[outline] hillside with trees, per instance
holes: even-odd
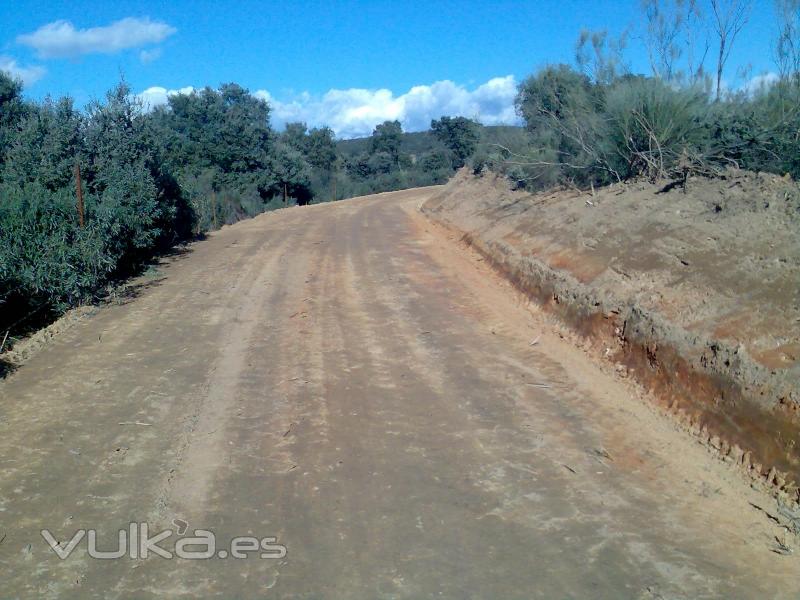
[[[445,116],[432,121],[429,131],[405,133],[398,121],[388,121],[377,126],[371,137],[337,141],[337,148],[340,158],[338,165],[337,181],[338,199],[385,191],[390,191],[444,183],[476,153],[487,153],[500,144],[512,147],[521,147],[527,138],[525,132],[521,127],[505,126],[484,126],[471,119]],[[317,194],[321,199],[325,194]]]

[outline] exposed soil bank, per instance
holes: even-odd
[[[641,183],[612,186],[593,195],[567,191],[532,194],[509,190],[505,182],[492,176],[475,177],[463,170],[440,192],[422,206],[424,214],[458,232],[522,290],[588,340],[621,371],[641,382],[692,431],[733,461],[776,488],[783,498],[800,499],[800,282],[800,187],[776,176],[737,172],[721,180],[690,180],[687,192]]]

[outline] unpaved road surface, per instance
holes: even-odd
[[[0,385],[0,596],[4,598],[647,598],[796,598],[800,592],[800,562],[771,551],[778,528],[749,502],[768,508],[770,501],[634,394],[633,388],[578,350],[473,256],[418,215],[417,205],[436,190],[426,189],[271,213],[218,232],[140,281],[131,299],[105,307],[59,336]],[[235,536],[274,537],[289,550],[284,558],[246,558],[102,560],[89,557],[86,537],[62,562],[38,533],[47,528],[63,544],[79,529],[95,529],[100,550],[119,548],[117,532],[133,523],[147,523],[150,533],[183,526],[214,532],[217,553]],[[159,545],[174,549],[177,533]]]

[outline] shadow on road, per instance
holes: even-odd
[[[0,379],[4,379],[6,377],[16,369],[15,365],[0,358]]]

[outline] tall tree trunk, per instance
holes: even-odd
[[[721,92],[721,82],[724,64],[724,54],[725,46],[726,42],[724,38],[720,38],[720,43],[717,69],[716,88],[716,102],[720,102]]]

